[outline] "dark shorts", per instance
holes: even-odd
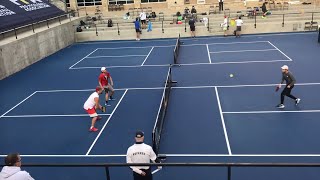
[[[135,29],[137,33],[141,32],[140,29]]]
[[[236,28],[237,31],[241,31],[241,26],[237,26],[237,30]]]
[[[190,31],[195,31],[195,26],[190,26]]]
[[[146,24],[146,20],[141,20],[142,25],[143,24]]]
[[[134,180],[152,180],[153,178],[152,177],[151,168],[147,169],[149,170],[144,170],[142,168],[142,172],[143,171],[146,173],[146,176],[143,176],[134,172],[133,173]]]

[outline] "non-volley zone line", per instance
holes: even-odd
[[[320,157],[320,154],[308,154],[303,153],[299,154],[231,154],[233,155],[227,154],[159,154],[160,156],[171,157]],[[98,158],[96,157],[105,158],[112,158],[116,157],[125,158],[127,154],[113,154],[107,155],[109,154],[103,155],[104,154],[96,155],[92,155],[72,154],[68,155],[54,154],[46,154],[48,155],[43,154],[43,155],[22,154],[19,156],[23,157],[42,158]],[[0,155],[0,157],[5,157],[8,155]]]

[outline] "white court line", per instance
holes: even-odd
[[[320,157],[320,154],[231,154],[233,155],[225,154],[160,154],[160,156],[173,157]],[[74,158],[95,158],[99,157],[101,158],[106,157],[104,158],[121,157],[126,157],[126,154],[112,155],[51,155],[53,154],[47,155],[24,155],[22,154],[19,156],[24,157],[30,157],[37,158],[35,157],[42,158],[69,158],[67,157]],[[8,155],[0,155],[0,157],[5,157]]]
[[[68,90],[50,90],[36,91],[39,93],[48,93],[63,92],[80,92],[95,91],[95,89],[82,89],[74,90],[70,89]],[[152,87],[150,88],[123,88],[113,89],[116,90],[120,91],[131,90],[161,90],[164,88],[162,87]]]
[[[150,55],[154,48],[155,47],[152,47],[148,54],[141,65],[142,66],[143,66]]]
[[[70,65],[69,69],[73,69],[74,65],[75,66],[85,59],[98,50],[99,49],[95,49],[95,50],[88,54],[77,62],[71,66]]]
[[[141,67],[141,65],[133,65],[131,66],[106,66],[107,69],[114,68],[134,68]],[[75,67],[77,68],[72,68],[72,70],[76,70],[87,69],[99,69],[102,67]]]
[[[246,84],[244,85],[223,85],[213,86],[215,85],[209,86],[188,86],[176,87],[172,87],[172,89],[185,89],[204,88],[213,88],[217,87],[218,88],[233,88],[252,87],[261,87],[276,86],[279,84]],[[37,91],[37,93],[46,93],[65,92],[78,92],[93,91],[96,89],[75,89],[77,90],[71,89],[62,89],[58,90],[47,90]],[[163,90],[164,87],[149,87],[147,88],[122,88],[114,89],[119,91],[124,90],[122,91],[129,90]],[[320,85],[320,83],[296,83],[295,86],[305,86]],[[283,85],[285,85],[284,83]]]
[[[176,41],[176,39],[165,39],[155,40],[147,39],[144,41],[133,41],[135,40],[127,41],[114,41],[104,42],[106,41],[98,42],[80,42],[75,44],[108,44],[127,43],[140,43],[138,44],[144,43],[157,42],[161,42]],[[277,36],[285,36],[296,35],[315,34],[315,32],[299,32],[295,33],[275,33],[257,34],[251,34],[253,35],[247,34],[245,34],[241,37],[244,38],[253,38],[258,37]],[[226,37],[220,36],[212,36],[210,37],[191,38],[181,38],[181,40],[186,41],[202,40],[215,39],[226,39],[235,38],[231,36]]]
[[[96,56],[86,57],[87,59],[92,58],[118,58],[133,57],[144,57],[148,55],[122,55],[120,56]]]
[[[213,64],[243,64],[258,63],[269,63],[276,62],[291,61],[289,60],[273,60],[259,61],[253,60],[251,61],[242,61],[236,62],[238,61],[231,62],[233,61],[220,62],[210,63]],[[187,63],[186,65],[188,65]]]
[[[223,51],[209,52],[214,54],[217,53],[230,53],[245,52],[257,52],[272,51],[277,51],[277,49],[264,49],[260,50],[244,50],[230,51]]]
[[[69,114],[65,115],[19,115],[7,116],[3,116],[3,118],[22,118],[37,117],[77,117],[88,116],[88,114]],[[108,116],[111,114],[97,114],[100,116]]]
[[[182,66],[188,66],[205,65],[215,65],[232,64],[242,64],[259,63],[266,63],[281,62],[285,62],[292,61],[287,59],[285,60],[274,60],[258,61],[254,60],[250,61],[227,61],[223,62],[207,63],[199,63],[181,64],[178,65]],[[141,65],[133,65],[131,66],[109,66],[105,68],[134,68],[141,67]],[[162,64],[158,65],[143,65],[143,67],[163,67],[170,66],[170,64]],[[102,67],[75,67],[77,68],[72,68],[73,70],[80,69],[99,69]]]
[[[285,111],[287,110],[282,111],[278,110],[280,111],[248,111],[232,112],[222,112],[225,114],[260,114],[275,113],[316,113],[320,112],[320,110],[307,110],[291,111]]]
[[[210,51],[207,43],[206,45],[207,50],[208,54],[209,61],[210,65],[212,63],[211,58]]]
[[[26,157],[50,157],[54,158],[65,157],[83,157],[81,158],[86,157],[95,157],[93,158],[98,157],[126,157],[126,155],[21,155],[19,156]],[[8,155],[0,155],[0,157],[5,157]]]
[[[223,128],[225,138],[226,142],[229,155],[232,155],[232,153],[230,145],[227,131],[224,119],[224,116],[222,112],[222,108],[221,106],[218,90],[216,86],[215,88],[215,92],[217,100],[218,105],[221,118],[221,120]]]
[[[35,94],[38,92],[36,91],[34,92],[26,98],[24,99],[13,107],[6,112],[0,116],[1,119],[3,117],[14,109],[27,100]]]
[[[108,118],[108,119],[105,123],[104,125],[101,129],[98,135],[95,139],[94,141],[87,152],[86,155],[89,155],[92,149],[99,138],[106,127],[107,123],[108,124],[116,110],[122,101],[126,94],[128,90],[129,89],[127,89],[122,96],[112,112]]]
[[[205,44],[207,43],[200,44],[202,43],[192,44],[182,44],[181,46],[185,47],[192,46],[198,46],[215,45],[220,45],[237,44],[247,44],[264,43],[268,43],[268,41],[252,41],[238,42],[234,41],[236,42],[217,43],[213,43]],[[175,45],[165,45],[163,46],[142,46],[136,47],[132,46],[122,47],[104,48],[97,48],[97,50],[105,50],[112,49],[110,50],[123,49],[133,49],[140,48],[138,49],[153,48],[160,48],[175,47]]]
[[[234,154],[230,155],[226,154],[164,154],[165,156],[170,157],[320,157],[320,154]]]
[[[163,169],[157,169],[153,171],[152,170],[152,174],[154,174],[160,171],[161,170]]]
[[[113,50],[118,49],[134,49],[138,48],[141,49],[148,48],[152,48],[156,47],[157,48],[162,48],[173,47],[176,45],[168,45],[164,46],[141,46],[137,47],[133,46],[121,47],[107,48],[99,48],[97,49],[105,50],[109,49]]]
[[[269,44],[275,48],[282,54],[286,57],[291,61],[293,61],[291,58],[284,53],[277,47],[269,41],[268,42]]]

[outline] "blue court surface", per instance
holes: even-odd
[[[160,153],[167,156],[167,162],[214,162],[307,163],[320,161],[320,116],[320,78],[317,74],[320,64],[320,51],[316,33],[289,33],[282,34],[248,35],[240,38],[228,37],[206,37],[193,39],[183,38],[178,61],[182,66],[172,66],[172,78],[179,83],[172,87],[166,119],[161,140]],[[77,43],[60,51],[0,82],[0,130],[1,134],[0,147],[1,162],[6,154],[13,152],[21,152],[24,163],[124,163],[127,148],[134,143],[133,137],[136,130],[143,130],[146,135],[146,143],[152,144],[151,134],[159,109],[170,64],[173,64],[173,50],[177,39],[155,39],[157,40],[127,41],[112,41]],[[83,104],[97,85],[101,66],[106,66],[113,77],[116,90],[115,99],[102,115],[103,119],[95,125],[100,131],[92,134],[88,131],[91,120],[83,109]],[[320,173],[318,168],[265,168],[234,168],[232,172],[233,179],[260,180],[306,179],[311,180],[319,179]],[[181,179],[185,180],[202,179],[227,179],[227,169],[222,167],[166,167],[154,174],[154,179],[158,180]],[[103,168],[25,168],[36,179],[56,180],[61,179],[105,179],[105,172]],[[291,99],[285,98],[286,109],[280,110],[274,107],[280,102],[280,92],[275,92],[275,88],[281,79],[281,67],[286,63],[298,81],[292,93],[302,99],[297,107]],[[132,178],[132,172],[128,167],[111,168],[111,179],[127,180]]]

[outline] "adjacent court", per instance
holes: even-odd
[[[166,162],[319,162],[320,158],[319,126],[320,98],[317,94],[320,90],[320,78],[315,75],[319,66],[319,45],[316,41],[317,33],[300,33],[250,35],[239,38],[229,37],[182,38],[178,60],[179,66],[174,64],[173,59],[176,39],[143,40],[139,42],[131,41],[112,41],[77,43],[54,54],[16,74],[1,81],[0,97],[2,101],[0,108],[0,130],[1,134],[0,149],[1,160],[9,152],[21,152],[24,163],[63,163],[125,162],[126,149],[134,142],[133,136],[137,129],[145,132],[147,144],[152,144],[152,132],[159,115],[163,98],[170,91],[161,137],[159,154],[168,156]],[[101,113],[103,119],[97,122],[98,133],[89,132],[90,119],[82,107],[86,99],[93,91],[98,81],[101,66],[106,66],[114,81],[116,92],[110,106],[105,113]],[[318,168],[240,168],[235,168],[232,179],[292,179],[317,179],[320,173]],[[154,179],[226,179],[228,169],[221,167],[217,168],[201,167],[194,168],[178,167],[166,167],[154,174]],[[25,168],[37,179],[104,179],[105,173],[103,168]],[[275,87],[281,80],[281,71],[280,66],[287,64],[298,81],[292,93],[302,99],[297,107],[289,97],[285,99],[286,108],[282,110],[275,107],[280,102],[280,92],[275,92]],[[111,179],[130,179],[132,175],[130,168],[111,168]],[[167,87],[166,82],[169,77],[178,82]],[[99,98],[103,103],[103,95]],[[49,172],[54,175],[48,177]]]

